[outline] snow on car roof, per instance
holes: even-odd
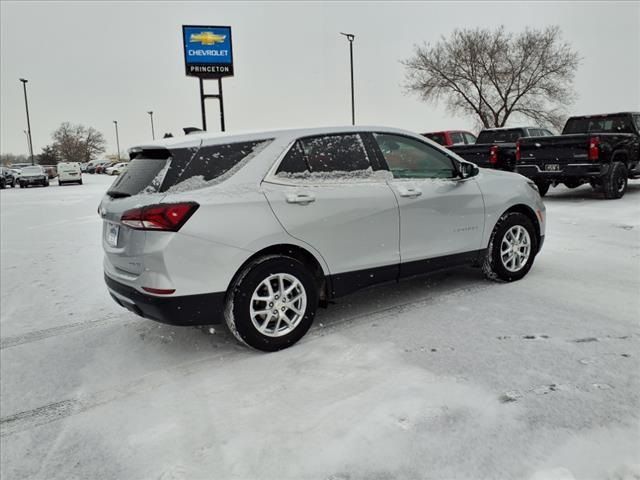
[[[357,132],[362,132],[379,131],[401,133],[409,133],[416,135],[415,133],[393,127],[377,126],[337,126],[281,129],[265,130],[250,130],[244,131],[240,130],[227,132],[212,132],[192,133],[186,136],[163,139],[136,146],[134,149],[161,148],[186,148],[196,146],[200,144],[207,145],[230,142],[237,142],[266,139],[275,138],[292,138],[305,136]]]

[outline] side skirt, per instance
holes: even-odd
[[[391,265],[336,274],[328,276],[328,282],[330,286],[331,298],[338,298],[371,286],[415,276],[428,274],[465,265],[479,265],[486,254],[486,249],[469,252]]]

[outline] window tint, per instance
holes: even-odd
[[[149,193],[171,191],[183,191],[206,187],[210,181],[220,179],[226,174],[231,174],[234,168],[239,166],[241,161],[249,159],[268,144],[270,140],[257,141],[207,146],[197,149],[174,149],[170,151],[165,149],[150,150],[144,151],[137,155],[128,163],[128,167],[123,174],[119,176],[107,193],[112,196],[126,196],[135,195],[142,192]]]
[[[451,140],[453,145],[460,144],[464,144],[464,140],[463,136],[461,132],[451,132],[450,135]]]
[[[436,149],[420,141],[407,137],[389,134],[374,134],[375,138],[392,173],[395,178],[452,178],[455,174],[452,161],[448,156]]]
[[[624,115],[618,116],[597,117],[581,118],[570,118],[565,125],[563,132],[564,134],[597,132],[602,133],[633,133],[633,129],[630,123],[630,118]]]
[[[296,142],[287,153],[281,162],[276,173],[301,173],[310,171],[303,152],[298,142]]]
[[[441,145],[446,145],[447,143],[446,138],[444,134],[438,134],[428,133],[423,135],[424,136],[429,139]]]
[[[476,143],[480,144],[497,143],[515,143],[519,138],[523,136],[523,129],[519,128],[517,129],[487,130],[481,131],[476,142]]]
[[[467,144],[475,144],[476,142],[476,138],[474,135],[465,132],[464,134],[466,141]]]
[[[330,135],[318,137],[305,138],[298,140],[283,159],[276,174],[297,174],[306,172],[315,173],[336,173],[360,171],[367,171],[371,166],[363,142],[358,134],[348,134],[344,135]]]

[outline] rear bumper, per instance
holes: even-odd
[[[541,180],[561,182],[565,180],[587,179],[598,178],[607,174],[609,169],[609,164],[591,163],[576,163],[574,164],[561,165],[562,171],[548,171],[540,168],[540,166],[535,164],[524,164],[518,165],[516,171],[520,174],[533,180]]]
[[[187,326],[217,324],[222,322],[225,302],[225,292],[220,292],[196,295],[178,296],[169,296],[163,297],[145,294],[131,287],[117,281],[105,274],[105,279],[109,292],[116,303],[141,317],[172,325]]]

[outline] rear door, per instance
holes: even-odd
[[[482,248],[484,224],[484,204],[480,190],[474,178],[457,179],[452,158],[441,151],[413,137],[386,133],[377,133],[373,135],[393,177],[389,182],[398,200],[400,209],[400,230],[401,276],[411,275],[442,266],[450,266],[457,263],[466,263],[470,257],[466,252],[476,252]]]
[[[397,278],[399,259],[399,214],[396,199],[386,182],[388,172],[381,172],[376,157],[371,157],[359,132],[301,138],[293,144],[276,169],[262,184],[264,192],[276,216],[290,235],[310,245],[323,256],[332,274],[334,294],[339,295],[372,284]]]

